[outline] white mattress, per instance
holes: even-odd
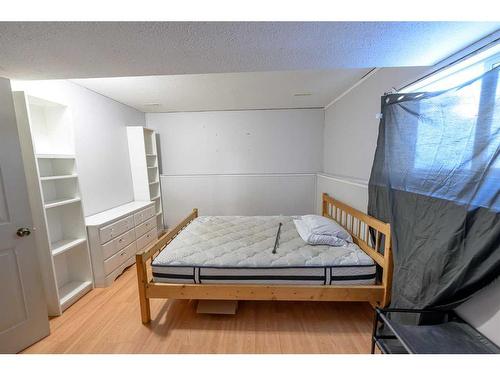
[[[195,283],[294,284],[330,285],[335,284],[374,284],[376,279],[376,267],[372,259],[355,244],[339,247],[316,245],[309,245],[301,239],[295,227],[292,217],[280,216],[212,216],[199,217],[189,224],[152,262],[153,277],[155,282],[176,283]],[[272,254],[279,222],[283,223],[277,254]]]

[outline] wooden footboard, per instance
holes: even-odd
[[[198,210],[195,208],[190,214],[175,227],[162,236],[152,245],[148,248],[136,254],[136,263],[138,286],[139,296],[141,311],[142,322],[147,323],[151,320],[150,307],[148,292],[148,286],[152,283],[148,282],[147,265],[147,261],[166,246],[192,221],[198,216]]]
[[[355,243],[373,259],[379,266],[382,273],[381,282],[375,285],[264,285],[242,284],[176,284],[156,283],[148,279],[147,264],[150,259],[173,240],[188,224],[198,216],[197,208],[174,228],[161,237],[150,247],[136,255],[137,274],[142,322],[146,325],[151,319],[149,299],[153,298],[231,300],[261,300],[314,301],[366,301],[376,305],[385,306],[389,303],[392,277],[392,260],[390,238],[390,225],[382,222],[324,194],[323,195],[323,215],[337,221],[341,225],[351,234]]]

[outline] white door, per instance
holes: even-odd
[[[9,80],[0,77],[0,353],[16,353],[49,334],[49,328],[47,310],[43,290],[34,237],[31,233],[32,227],[32,221],[17,129],[11,89]]]

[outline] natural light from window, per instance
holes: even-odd
[[[418,92],[434,92],[449,89],[460,85],[476,78],[490,69],[496,64],[500,62],[500,42],[498,44],[448,67],[437,72],[402,89],[401,92],[407,93]]]
[[[493,47],[411,85],[400,91],[406,93],[421,93],[423,99],[407,103],[407,109],[419,112],[419,116],[414,118],[415,122],[412,126],[416,126],[415,149],[413,161],[413,172],[415,177],[422,182],[447,173],[450,179],[443,181],[443,186],[432,194],[443,198],[458,199],[455,195],[460,190],[459,185],[476,176],[481,175],[486,165],[490,164],[487,174],[481,177],[483,181],[482,187],[474,194],[473,202],[478,205],[491,201],[493,196],[497,194],[500,181],[500,160],[495,156],[500,146],[500,109],[493,103],[498,103],[500,95],[500,79],[496,76],[490,76],[487,81],[483,79],[474,80],[497,66],[500,61],[500,43]],[[430,93],[444,91],[438,98],[422,93]],[[458,91],[445,91],[456,87],[461,87]],[[456,189],[447,185],[457,185]],[[411,106],[418,106],[418,110]]]

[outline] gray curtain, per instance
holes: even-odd
[[[382,112],[377,147],[369,184],[369,214],[391,223],[393,230],[394,273],[392,305],[396,307],[417,308],[435,307],[448,308],[456,306],[500,275],[500,96],[499,67],[478,78],[453,89],[431,93],[393,94],[382,97]]]

